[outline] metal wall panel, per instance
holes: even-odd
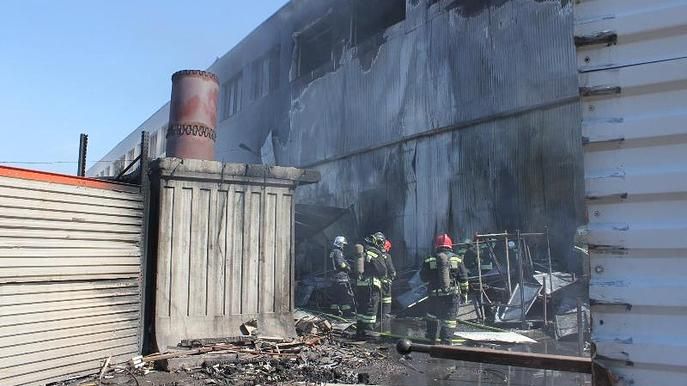
[[[286,336],[294,334],[291,314],[293,307],[293,194],[300,171],[292,168],[274,168],[255,166],[258,172],[250,174],[250,166],[209,161],[162,159],[155,164],[159,209],[155,327],[156,342],[158,349],[174,346],[182,339],[192,339],[233,336],[240,333],[240,324],[257,318],[260,331],[268,335]],[[279,177],[280,170],[289,172]]]
[[[142,219],[142,199],[137,187],[42,173],[0,168],[0,349],[0,385],[41,384],[97,371],[107,357],[112,356],[113,362],[125,361],[139,353],[141,302],[140,278],[141,252],[139,247]]]
[[[687,158],[687,6],[686,0],[583,0],[576,3],[576,36],[580,85],[583,97],[583,133],[585,140],[585,171],[592,277],[590,288],[593,324],[592,333],[597,359],[611,367],[626,385],[684,385],[687,373],[687,281]]]

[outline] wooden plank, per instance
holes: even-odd
[[[174,229],[172,238],[173,248],[170,283],[171,287],[170,310],[172,316],[184,317],[189,315],[189,265],[191,241],[190,238],[192,218],[190,212],[192,207],[193,195],[193,188],[179,188],[179,209],[174,212],[174,224],[178,224]]]
[[[26,198],[41,201],[46,201],[60,203],[70,203],[91,205],[105,207],[123,208],[138,209],[142,209],[143,205],[140,196],[133,200],[125,200],[116,198],[96,197],[85,195],[81,195],[63,192],[52,192],[40,190],[25,189],[16,187],[9,187],[0,185],[0,200],[7,198]]]
[[[74,300],[79,299],[88,299],[103,298],[119,296],[140,295],[140,290],[138,286],[129,286],[125,287],[113,288],[78,290],[72,291],[59,291],[43,293],[38,294],[34,293],[7,295],[0,294],[0,307],[18,304],[34,304],[58,301]]]
[[[20,365],[8,367],[4,364],[0,364],[0,378],[0,385],[4,379],[29,374],[36,371],[55,368],[83,361],[88,361],[98,357],[106,358],[110,355],[121,355],[126,353],[137,352],[138,341],[137,337],[128,337],[119,339],[111,339],[100,342],[95,342],[78,346],[47,351],[42,353],[33,354],[29,357],[23,357],[24,360],[30,359],[30,362],[25,362]]]
[[[142,196],[140,191],[132,192],[117,191],[105,189],[66,185],[59,184],[40,181],[33,181],[8,177],[0,176],[0,186],[48,192],[72,194],[98,198],[106,198],[135,201],[142,201]]]
[[[40,209],[50,211],[93,214],[105,214],[121,216],[138,217],[142,215],[142,209],[117,208],[92,205],[53,202],[26,198],[22,198],[0,197],[0,206],[4,212],[5,208],[21,209],[19,208],[34,209]]]
[[[55,334],[43,341],[33,342],[22,342],[17,338],[7,346],[5,346],[0,354],[0,366],[5,367],[19,366],[25,363],[41,359],[51,355],[52,352],[70,348],[83,346],[97,342],[106,342],[119,339],[130,338],[134,338],[138,339],[138,324],[133,325],[129,324],[129,326],[120,326],[112,325],[112,329],[104,331],[92,331],[73,336],[63,336]]]
[[[259,189],[251,188],[247,196],[244,227],[244,248],[245,250],[242,263],[241,299],[242,303],[241,314],[254,314],[258,313],[259,272],[260,235],[261,209],[261,200],[262,196]]]
[[[209,293],[209,315],[220,316],[225,315],[225,303],[227,291],[225,280],[226,275],[227,243],[228,218],[227,213],[229,201],[229,196],[228,191],[221,188],[213,193],[214,208],[210,222],[211,226],[210,232],[211,236],[210,257],[209,267],[210,273],[210,287],[214,289]]]
[[[73,281],[94,280],[112,280],[135,279],[140,279],[140,273],[125,273],[113,274],[109,273],[103,274],[84,274],[71,272],[67,275],[62,275],[58,274],[37,276],[20,276],[16,277],[0,278],[0,284],[4,285],[13,284],[19,284],[23,283],[30,284],[35,283],[39,281],[46,282]]]
[[[277,290],[281,295],[276,299],[277,305],[276,312],[291,312],[291,297],[283,295],[291,292],[291,231],[291,225],[292,195],[282,194],[279,199],[279,203],[277,215],[279,220],[277,220],[278,226],[277,238],[276,273],[275,277]]]
[[[140,311],[140,303],[121,303],[113,302],[112,304],[96,307],[83,308],[67,310],[59,310],[48,312],[30,314],[6,316],[5,314],[0,315],[0,329],[11,326],[18,325],[26,325],[51,321],[70,320],[74,320],[85,317],[98,316],[126,313]],[[27,326],[27,329],[32,327]]]
[[[28,294],[40,294],[77,291],[83,291],[103,289],[134,287],[138,286],[138,280],[125,279],[127,280],[88,281],[80,282],[56,283],[42,283],[20,284],[8,284],[0,287],[0,296]]]
[[[130,265],[136,266],[140,265],[140,257],[52,257],[42,258],[38,257],[34,258],[29,258],[23,257],[21,258],[0,258],[0,268],[10,268],[63,267],[98,267]]]
[[[238,190],[234,192],[234,198],[233,213],[232,217],[233,221],[233,230],[231,234],[232,241],[231,248],[231,254],[227,263],[231,266],[230,276],[227,280],[228,285],[230,285],[230,289],[227,293],[228,309],[230,315],[240,315],[242,311],[243,294],[242,289],[243,273],[242,266],[244,258],[244,237],[247,193],[243,191]]]
[[[67,277],[74,275],[82,276],[85,275],[96,275],[101,274],[111,276],[123,275],[124,276],[138,275],[140,272],[140,264],[132,264],[134,265],[108,266],[104,265],[94,266],[83,266],[37,267],[23,267],[19,268],[13,267],[8,268],[0,267],[0,279],[8,280],[14,278],[25,278],[32,277],[37,279],[41,277],[56,277],[60,276]]]
[[[158,235],[159,239],[158,244],[158,256],[156,280],[156,316],[171,316],[171,272],[173,252],[172,238],[175,233],[175,228],[178,224],[174,223],[175,203],[175,189],[172,187],[163,187],[160,193],[160,219]]]
[[[99,249],[77,248],[60,248],[56,249],[42,248],[3,249],[0,249],[0,258],[40,258],[63,257],[79,258],[80,257],[94,258],[109,257],[140,257],[140,248],[132,244],[129,248]]]
[[[31,238],[15,237],[13,238],[0,238],[0,248],[72,248],[95,249],[114,249],[118,248],[125,249],[129,249],[133,245],[137,245],[137,243],[129,241],[103,240],[105,241],[95,240],[63,239],[49,239]]]
[[[85,213],[79,213],[61,212],[50,210],[46,210],[34,208],[3,208],[0,211],[0,218],[35,219],[49,219],[55,221],[61,221],[87,223],[94,224],[109,224],[132,225],[140,226],[142,223],[142,216],[125,216],[97,213],[93,214]]]
[[[99,315],[44,321],[39,321],[34,323],[4,326],[0,326],[0,339],[15,337],[23,337],[28,340],[32,340],[34,336],[38,336],[41,334],[61,333],[70,334],[71,329],[93,327],[100,325],[106,325],[114,323],[127,322],[140,324],[140,310],[131,310],[114,313],[108,313],[103,315]]]
[[[14,218],[6,218],[0,217],[0,228],[7,228],[45,230],[58,229],[64,231],[71,231],[92,232],[120,234],[139,234],[141,230],[140,224],[99,223],[88,223],[70,220],[66,221],[62,220],[42,219]]]
[[[9,386],[31,384],[42,384],[50,382],[54,382],[97,373],[102,368],[103,364],[108,357],[107,352],[98,352],[94,359],[88,360],[88,359],[73,363],[49,368],[36,368],[36,370],[26,374],[9,378],[0,378],[2,382]],[[113,364],[124,363],[134,356],[138,355],[137,351],[126,350],[113,350],[109,354],[123,352],[117,355],[113,355],[111,362]]]
[[[58,228],[45,229],[17,228],[4,228],[0,227],[0,237],[9,238],[20,238],[28,239],[32,238],[47,239],[81,240],[110,241],[140,242],[140,233],[125,233],[103,232],[77,231],[62,230]]]
[[[260,312],[265,313],[271,313],[275,312],[275,288],[276,266],[275,262],[276,242],[276,235],[278,231],[277,216],[277,194],[273,193],[265,192],[264,197],[264,212],[262,224],[262,240],[261,244],[263,247],[261,251],[261,273],[260,278],[262,284],[260,295]]]
[[[192,201],[191,220],[190,250],[189,261],[189,307],[188,314],[191,316],[204,316],[207,314],[208,300],[208,253],[209,233],[210,196],[210,190],[201,188],[194,190],[194,200]]]
[[[9,317],[14,315],[33,314],[56,311],[108,306],[116,304],[131,304],[140,302],[140,297],[138,293],[131,295],[127,295],[113,296],[101,298],[76,299],[48,302],[40,302],[6,305],[2,307],[2,315],[0,318]]]

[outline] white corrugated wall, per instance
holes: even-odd
[[[586,191],[590,233],[591,273],[590,294],[593,320],[592,333],[597,359],[611,368],[623,384],[644,385],[687,385],[687,0],[577,0],[575,6],[577,55],[582,99]]]
[[[56,182],[75,178],[45,174],[45,180],[17,178],[5,174],[0,179],[0,385],[42,384],[77,375],[97,372],[106,358],[112,356],[113,362],[128,360],[139,353],[141,300],[140,289],[142,200],[137,188],[94,182],[90,185],[112,186],[122,191]],[[29,173],[42,179],[40,173]]]

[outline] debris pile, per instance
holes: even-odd
[[[193,379],[208,384],[227,384],[250,385],[300,382],[315,383],[336,383],[355,384],[369,379],[370,375],[362,370],[388,360],[387,346],[371,347],[365,343],[349,342],[323,335],[318,336],[308,335],[290,340],[282,340],[274,338],[256,338],[244,336],[233,338],[207,340],[189,340],[181,342],[182,350],[152,355],[143,358],[143,362],[158,362],[163,369],[172,372],[185,372]],[[313,330],[325,331],[327,326],[331,329],[331,324],[323,319],[313,317],[309,320],[300,319],[301,324]],[[384,366],[399,366],[388,361]]]

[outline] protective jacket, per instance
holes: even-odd
[[[350,267],[347,262],[345,258],[342,250],[338,248],[333,248],[330,252],[329,257],[334,271],[333,280],[336,282],[349,282],[349,275]]]
[[[362,256],[357,257],[362,260],[356,266],[357,286],[372,286],[381,288],[381,280],[387,276],[387,271],[384,254],[380,250],[373,246],[365,245]]]
[[[467,293],[469,287],[468,280],[468,272],[463,261],[463,255],[456,254],[449,250],[444,250],[434,256],[427,257],[424,261],[420,273],[421,280],[428,283],[428,296],[459,295],[462,293]]]

